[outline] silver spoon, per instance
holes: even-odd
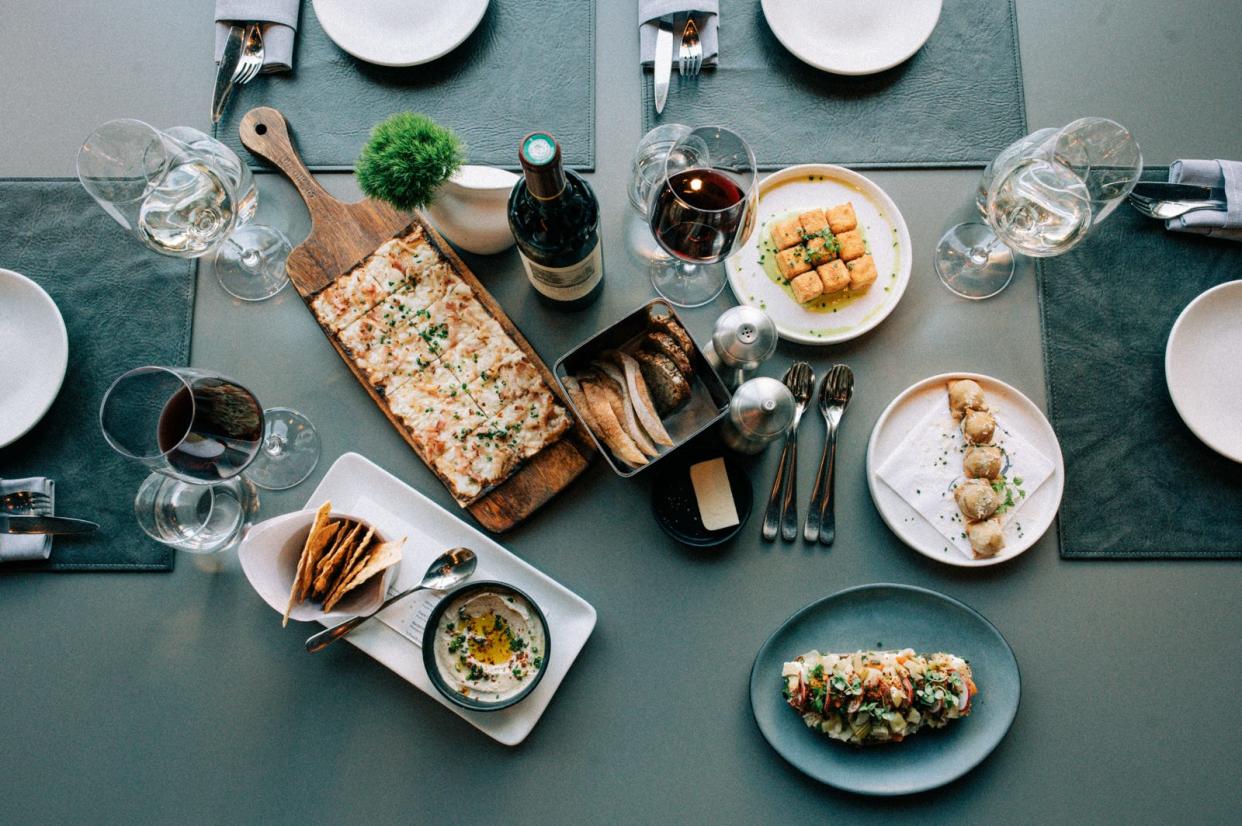
[[[417,591],[426,589],[445,590],[454,586],[470,577],[478,566],[475,552],[463,547],[457,547],[438,557],[430,566],[419,584],[389,598],[372,614],[358,616],[313,635],[307,639],[305,645],[308,653],[315,653],[325,648],[394,603]]]
[[[835,539],[834,467],[838,428],[843,414],[852,397],[854,377],[849,367],[843,364],[833,366],[822,382],[819,397],[819,408],[824,418],[827,432],[823,451],[804,528],[804,539],[808,542],[817,542],[831,547]]]
[[[786,434],[785,443],[778,465],[778,469],[769,498],[761,533],[764,541],[773,542],[779,532],[785,541],[794,541],[797,536],[797,525],[796,504],[797,433],[801,418],[811,398],[814,387],[814,373],[807,362],[795,362],[785,374],[783,381],[791,390],[796,403],[794,417]]]

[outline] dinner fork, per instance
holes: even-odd
[[[263,67],[265,52],[261,27],[257,24],[249,24],[243,35],[243,50],[238,64],[233,74],[232,81],[234,86],[243,85],[254,79]]]
[[[1204,210],[1227,211],[1227,203],[1217,200],[1162,200],[1132,193],[1126,198],[1131,206],[1143,215],[1162,220],[1168,220],[1191,212]]]
[[[699,35],[699,31],[692,15],[687,17],[683,31],[679,53],[679,73],[682,77],[699,75],[703,61],[703,51]]]
[[[774,541],[779,531],[784,541],[793,541],[797,538],[796,489],[797,455],[797,433],[801,418],[810,400],[814,387],[814,374],[809,364],[800,361],[794,363],[785,374],[783,381],[790,390],[796,403],[793,420],[786,432],[785,444],[781,454],[776,477],[771,490],[762,528],[762,536],[765,541]]]
[[[12,492],[0,497],[0,511],[12,514],[27,513],[32,513],[36,515],[50,515],[51,505],[51,498],[42,492],[23,490]]]
[[[835,499],[833,495],[835,456],[838,428],[844,412],[852,396],[854,380],[852,372],[848,366],[839,364],[833,366],[821,383],[818,404],[826,426],[826,437],[804,528],[804,539],[808,542],[819,542],[830,547],[835,539]]]

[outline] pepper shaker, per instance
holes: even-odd
[[[784,383],[769,377],[758,377],[745,382],[735,392],[730,402],[728,414],[721,426],[721,435],[726,445],[736,452],[750,454],[759,453],[770,443],[784,434],[792,422],[796,405],[792,393]]]
[[[737,390],[758,367],[774,353],[778,342],[778,335],[774,322],[766,313],[755,307],[740,305],[725,311],[717,320],[709,346],[705,348],[704,355],[730,391]]]

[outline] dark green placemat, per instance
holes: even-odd
[[[903,64],[874,76],[852,77],[829,74],[804,64],[783,47],[769,28],[759,2],[721,0],[721,66],[683,84],[674,72],[664,113],[655,115],[650,70],[643,72],[643,129],[663,123],[720,124],[734,129],[751,143],[759,163],[764,169],[809,162],[828,162],[857,167],[943,167],[982,166],[1027,131],[1015,14],[1012,0],[945,0],[937,27],[923,48]]]
[[[594,169],[595,0],[504,0],[491,3],[480,25],[470,37],[448,55],[424,65],[404,68],[377,67],[351,57],[326,36],[310,2],[303,2],[295,48],[293,73],[264,74],[237,90],[214,134],[257,167],[264,165],[239,144],[239,121],[249,109],[264,104],[283,112],[295,134],[297,148],[309,168],[318,171],[351,170],[374,124],[397,111],[418,111],[455,130],[468,146],[469,162],[516,168],[519,140],[530,131],[549,131],[561,144],[565,163],[581,169]]]
[[[1039,262],[1038,280],[1050,417],[1065,456],[1066,482],[1059,518],[1060,552],[1066,558],[1242,558],[1242,467],[1201,444],[1181,420],[1169,397],[1164,370],[1165,348],[1172,325],[1185,306],[1208,288],[1242,277],[1242,244],[1165,231],[1163,223],[1142,217],[1123,205],[1070,253]],[[1167,180],[1167,168],[1148,170],[1149,179]]]
[[[16,271],[39,283],[55,301],[66,323],[69,341],[68,368],[60,393],[49,411],[33,429],[0,452],[0,477],[15,478],[43,475],[56,480],[56,513],[98,521],[101,530],[87,539],[55,538],[49,561],[0,563],[0,573],[29,570],[126,570],[167,571],[173,568],[174,551],[146,537],[135,522],[132,501],[147,470],[115,453],[104,441],[98,419],[99,404],[107,387],[121,372],[142,364],[183,365],[188,363],[195,284],[193,262],[157,255],[128,234],[99,208],[75,179],[0,179],[0,267]]]

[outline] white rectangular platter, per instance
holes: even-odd
[[[508,709],[490,712],[467,710],[448,701],[434,688],[424,668],[421,651],[421,633],[431,607],[442,595],[437,592],[418,592],[378,614],[379,622],[369,622],[350,634],[346,639],[487,735],[508,746],[518,745],[531,732],[595,627],[596,611],[587,601],[505,549],[501,545],[359,454],[345,453],[333,464],[305,505],[311,509],[330,499],[334,509],[370,521],[389,537],[407,537],[399,570],[389,586],[390,594],[415,585],[433,560],[446,550],[460,545],[472,549],[478,557],[478,567],[471,580],[494,580],[508,583],[527,593],[539,605],[547,619],[552,652],[542,681],[528,697]]]

